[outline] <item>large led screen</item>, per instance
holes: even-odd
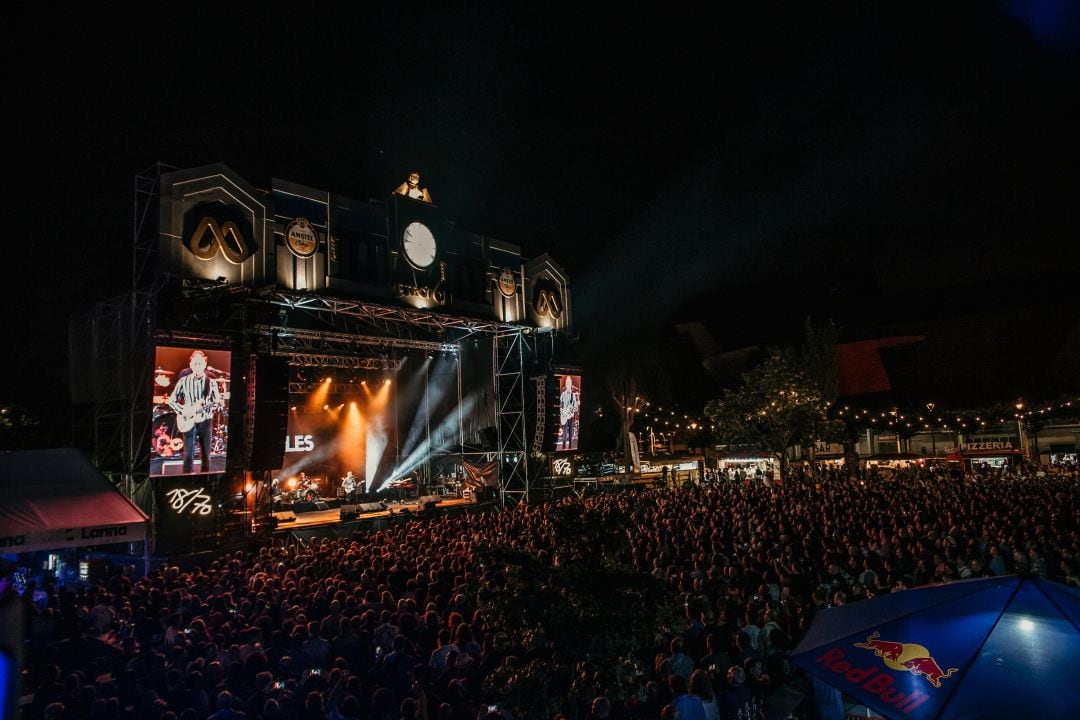
[[[581,375],[556,374],[559,386],[559,407],[558,424],[555,436],[555,447],[556,451],[569,450],[577,450],[580,430],[581,380]]]
[[[228,443],[228,417],[230,398],[230,384],[231,352],[201,348],[183,348],[159,346],[156,350],[152,387],[153,404],[151,425],[150,476],[166,476],[224,472]]]

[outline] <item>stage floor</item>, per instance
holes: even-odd
[[[340,508],[297,513],[289,511],[273,512],[272,514],[278,521],[277,532],[286,532],[300,528],[307,529],[341,523]],[[387,509],[369,512],[360,512],[346,522],[362,521],[390,517],[392,513],[396,516],[406,511],[417,515],[424,510],[422,504],[418,500],[394,501],[386,505]],[[474,505],[474,500],[467,498],[440,498],[436,507],[440,509],[444,508]]]

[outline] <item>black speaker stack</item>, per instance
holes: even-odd
[[[252,357],[247,381],[254,386],[249,388],[249,393],[253,393],[254,400],[251,404],[253,416],[251,454],[249,469],[253,471],[269,471],[283,467],[288,427],[288,403],[289,373],[288,359],[283,357]]]

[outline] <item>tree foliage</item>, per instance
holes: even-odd
[[[786,349],[774,351],[767,360],[742,376],[740,387],[725,390],[721,397],[706,404],[705,413],[715,427],[715,436],[719,443],[730,446],[751,448],[781,454],[795,445],[808,445],[817,440],[844,435],[847,428],[829,417],[829,408],[838,396],[838,376],[835,349],[840,331],[831,321],[819,327],[813,326],[808,317],[802,343]]]
[[[0,402],[0,451],[14,451],[58,446],[55,433],[51,432],[51,428],[39,417],[24,408],[14,404],[4,402]]]
[[[616,410],[619,424],[616,446],[616,450],[624,454],[624,466],[630,466],[628,440],[637,415],[649,404],[650,398],[660,396],[666,389],[668,384],[666,376],[658,364],[637,362],[621,361],[608,373],[606,385],[608,395]]]
[[[725,390],[721,398],[711,401],[706,405],[705,413],[716,427],[716,436],[721,443],[730,446],[754,448],[780,454],[797,444],[807,444],[831,431],[828,415],[829,403],[824,399],[818,386],[785,354],[776,354],[754,369],[742,376],[742,385],[738,388]]]
[[[805,322],[803,343],[787,350],[786,356],[793,366],[799,369],[817,388],[823,400],[830,404],[836,401],[839,387],[838,378],[838,368],[836,358],[836,346],[839,339],[839,329],[831,320],[820,326],[815,326],[808,317]]]

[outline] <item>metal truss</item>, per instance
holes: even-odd
[[[77,444],[100,470],[129,496],[133,497],[137,485],[146,479],[149,462],[149,438],[151,419],[152,353],[155,307],[153,291],[131,292],[114,300],[98,303],[93,310],[72,325],[73,351],[83,355],[79,370],[79,398],[73,398],[75,413],[73,425]]]
[[[367,386],[360,382],[336,382],[330,384],[328,388],[328,395],[359,393]],[[319,388],[324,383],[304,382],[289,382],[289,391],[290,395],[297,394],[307,394]]]
[[[158,330],[153,338],[160,344],[173,344],[188,345],[206,348],[231,349],[228,339],[223,338],[222,333],[200,332],[191,332],[183,330]]]
[[[533,452],[543,452],[546,427],[546,415],[545,411],[546,401],[545,377],[541,376],[532,380],[535,387],[535,395],[536,419],[533,436]]]
[[[255,325],[255,332],[271,339],[270,354],[285,355],[309,354],[314,356],[360,358],[361,353],[372,353],[374,349],[390,348],[423,350],[433,352],[459,353],[458,343],[452,343],[395,337],[385,337],[358,335],[340,332],[320,331],[292,328],[280,325]]]
[[[383,305],[366,301],[350,300],[318,295],[273,290],[264,296],[266,300],[284,309],[311,313],[326,321],[329,314],[333,323],[348,332],[356,332],[355,322],[386,335],[383,341],[392,338],[433,341],[452,346],[475,336],[496,336],[532,331],[529,327],[515,324],[432,312],[428,310]],[[414,338],[409,331],[427,332],[428,338]]]
[[[399,370],[404,361],[395,358],[343,357],[337,356],[290,352],[277,352],[276,355],[287,355],[290,359],[290,363],[303,367],[340,369],[368,371],[388,371],[395,372]]]
[[[177,168],[158,162],[135,176],[133,221],[134,237],[132,263],[132,288],[145,288],[154,282],[155,260],[159,241],[158,228],[160,178],[162,174],[176,170]]]
[[[499,469],[500,497],[503,506],[515,506],[528,499],[529,483],[526,431],[524,373],[525,361],[525,334],[519,333],[498,335],[493,343],[494,386],[497,415],[497,457]]]

